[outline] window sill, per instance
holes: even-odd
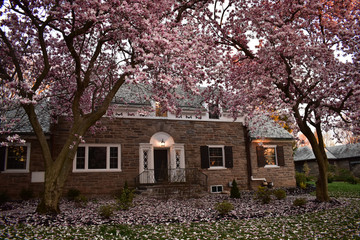
[[[280,166],[276,165],[267,165],[263,168],[280,168]]]
[[[212,167],[208,168],[208,170],[224,170],[228,168],[225,167]]]
[[[31,171],[27,170],[5,170],[1,173],[28,173]]]
[[[75,169],[71,172],[76,173],[101,173],[116,172],[122,172],[122,170],[120,169],[91,169],[81,170]]]

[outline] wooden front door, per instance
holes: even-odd
[[[155,181],[159,183],[160,182],[167,182],[168,174],[168,150],[159,149],[155,149],[154,152],[154,167]]]

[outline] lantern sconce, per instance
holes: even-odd
[[[165,147],[165,143],[163,139],[162,139],[160,143],[160,145],[161,147]]]

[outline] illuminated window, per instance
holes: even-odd
[[[276,152],[276,148],[274,147],[264,147],[264,151],[265,165],[277,165]]]
[[[262,146],[258,146],[256,147],[257,155],[258,166],[261,167],[283,166],[285,166],[285,164],[284,151],[283,146],[269,145],[266,145]]]
[[[159,117],[167,117],[167,112],[165,108],[158,102],[157,101],[155,105],[156,109],[156,116]]]
[[[28,172],[29,170],[30,148],[30,144],[25,144],[27,145],[15,145],[1,148],[1,162],[2,164],[1,169],[11,172]]]

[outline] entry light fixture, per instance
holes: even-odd
[[[160,143],[160,145],[161,147],[165,147],[165,143],[163,139],[162,139]]]

